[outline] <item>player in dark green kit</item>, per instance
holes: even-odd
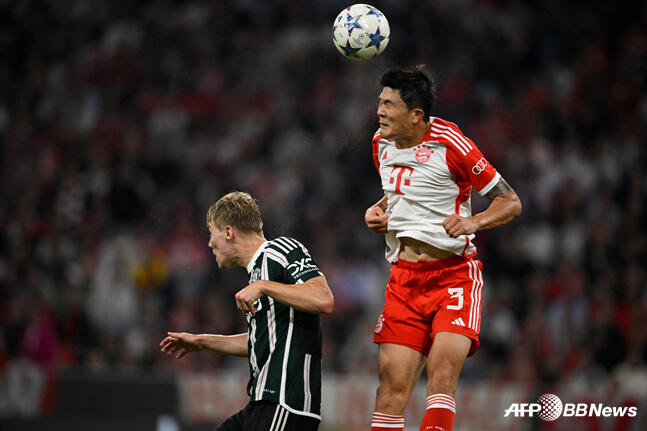
[[[210,232],[209,244],[220,268],[225,269],[235,266],[245,267],[250,277],[249,284],[234,295],[238,308],[246,313],[249,332],[235,335],[197,334],[170,332],[160,344],[162,351],[180,358],[190,352],[206,349],[233,356],[247,356],[249,360],[250,378],[247,389],[251,401],[244,409],[230,417],[218,427],[216,431],[303,431],[316,430],[320,423],[322,346],[319,314],[332,313],[334,300],[325,278],[303,245],[294,239],[282,237],[267,241],[264,237],[259,209],[255,201],[248,193],[233,192],[224,196],[209,208],[206,221]]]

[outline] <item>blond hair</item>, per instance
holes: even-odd
[[[225,226],[229,225],[245,233],[253,232],[258,233],[262,233],[262,222],[258,205],[255,199],[249,194],[244,192],[234,191],[223,196],[208,209],[206,217],[207,225],[213,224],[217,228],[222,230]]]

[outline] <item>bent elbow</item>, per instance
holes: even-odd
[[[513,211],[513,217],[515,218],[520,216],[522,211],[522,205],[521,201],[516,194],[515,197]]]
[[[521,201],[516,193],[511,192],[502,197],[502,199],[505,199],[505,211],[507,218],[507,222],[511,221],[512,219],[516,218],[520,215],[522,210],[522,206]]]
[[[320,311],[321,314],[331,314],[334,310],[334,298],[331,296],[328,298],[321,304]]]

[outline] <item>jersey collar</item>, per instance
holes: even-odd
[[[260,245],[248,263],[246,267],[247,273],[251,274],[254,268],[256,260],[257,260],[260,254],[261,254],[268,243],[267,239]]]
[[[421,140],[415,145],[404,149],[399,147],[399,146],[396,141],[391,140],[387,140],[388,142],[392,142],[396,148],[396,149],[401,150],[415,149],[417,147],[422,144],[426,142],[433,141],[433,140],[430,135],[431,135],[432,129],[431,129],[433,121],[434,121],[436,117],[431,116],[430,118],[429,116],[428,128]]]
[[[433,141],[432,137],[431,139],[432,127],[433,122],[436,118],[432,116],[433,117],[429,117],[428,128],[425,134],[422,139],[416,146],[417,146],[425,142]]]

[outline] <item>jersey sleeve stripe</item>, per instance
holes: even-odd
[[[288,252],[292,251],[294,249],[298,247],[288,240],[288,238],[284,237],[279,237],[274,240],[282,244],[287,248]]]
[[[467,145],[459,139],[461,136],[449,128],[443,129],[444,126],[436,126],[432,126],[432,131],[436,132],[440,134],[447,139],[451,140],[453,142],[462,149],[465,154],[469,153],[471,150],[471,146]]]
[[[299,241],[286,237],[280,237],[269,241],[266,250],[266,254],[274,260],[285,266],[289,263],[287,257],[293,250],[301,249],[305,255],[310,256],[307,250]]]
[[[275,239],[288,248],[289,251],[291,251],[296,248],[297,248],[297,245],[295,245],[296,241],[292,240],[286,236],[281,236]]]
[[[288,263],[286,259],[281,255],[277,254],[270,250],[266,250],[266,255],[270,258],[278,263],[284,267],[288,265]]]
[[[442,130],[446,130],[447,132],[448,133],[455,137],[458,141],[464,145],[464,147],[467,151],[467,152],[471,151],[472,147],[472,146],[466,138],[460,133],[448,126],[440,125],[441,124],[436,124],[432,127],[436,127]]]
[[[285,254],[288,254],[290,250],[287,248],[286,244],[283,243],[277,239],[275,239],[271,241],[269,245],[270,246],[277,248]]]
[[[310,256],[310,255],[306,247],[298,241],[291,238],[286,238],[288,239],[294,243],[296,248],[300,248],[303,252],[305,255]]]
[[[467,154],[467,153],[452,137],[445,133],[433,133],[433,129],[432,127],[432,132],[430,132],[429,136],[433,138],[440,138],[448,142],[455,148],[464,156],[468,155]]]
[[[290,249],[299,248],[303,248],[302,244],[301,244],[297,241],[291,238],[285,237],[278,238],[284,241],[289,244],[292,248]]]

